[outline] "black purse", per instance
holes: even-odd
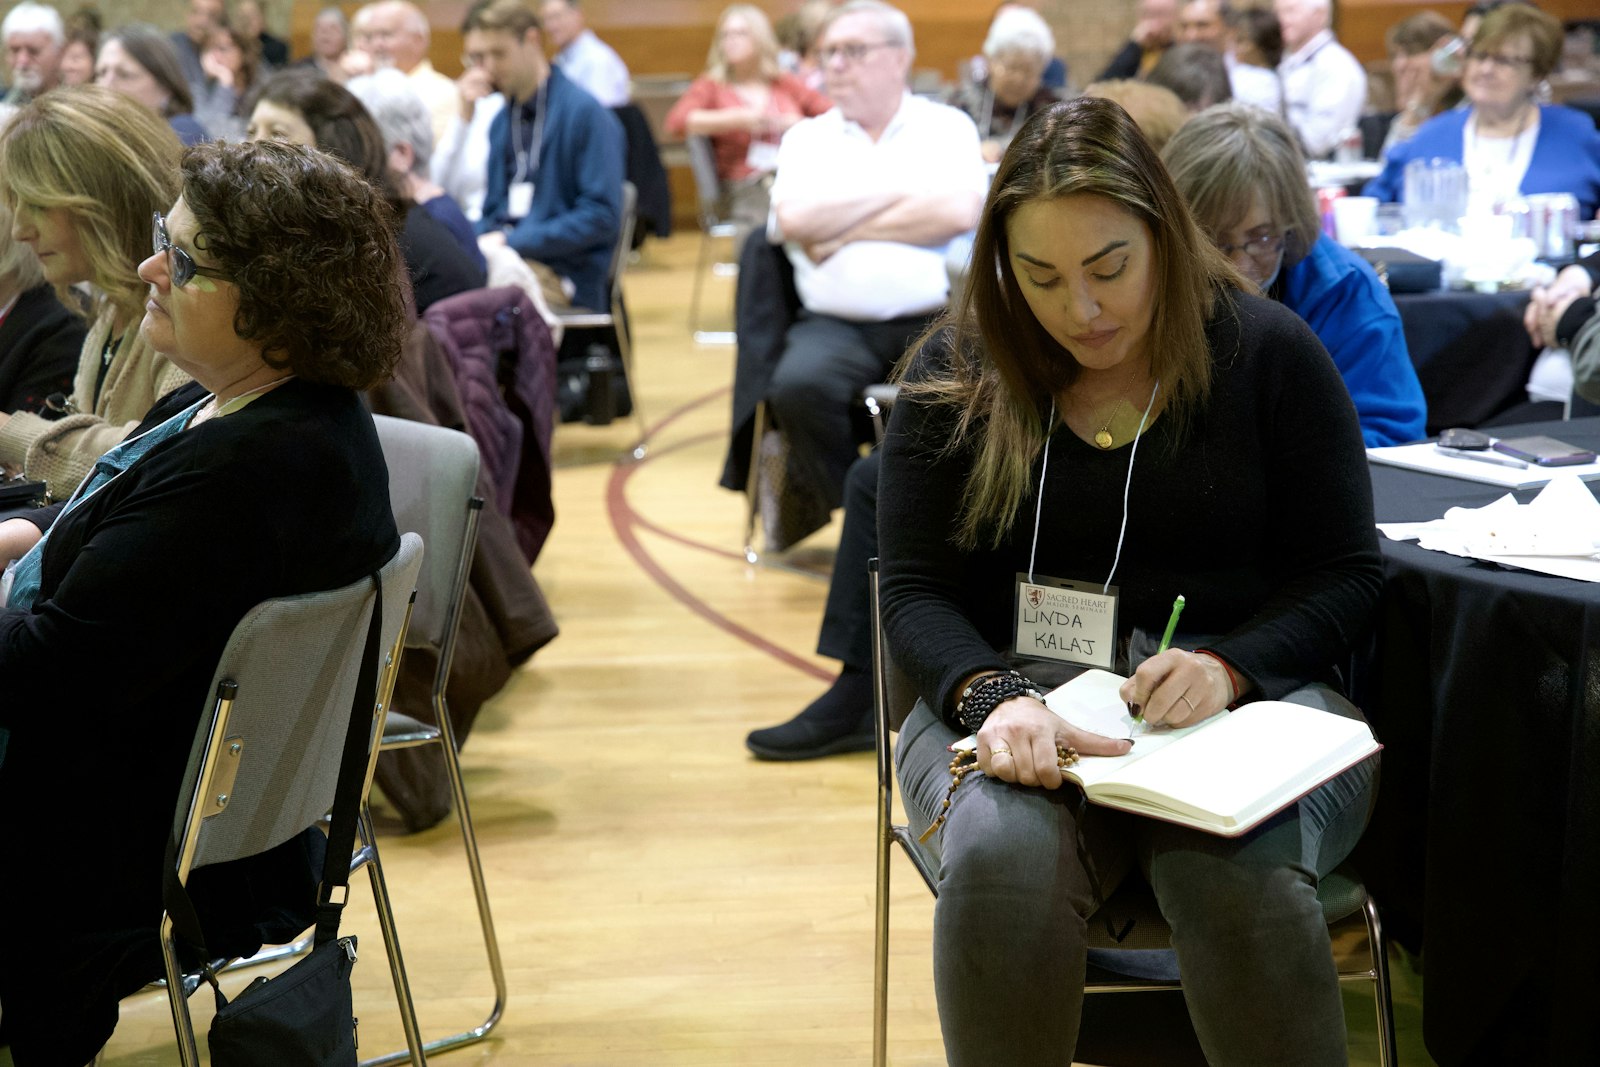
[[[382,610],[382,586],[374,573],[375,601],[342,755],[318,899],[313,952],[275,978],[258,977],[230,1002],[221,991],[213,966],[209,962],[201,975],[214,989],[217,1009],[207,1037],[211,1064],[216,1067],[355,1067],[358,1061],[351,983],[357,938],[337,936],[367,764],[367,746],[375,702]],[[192,902],[176,874],[176,842],[169,839],[164,896],[176,932],[204,953],[203,934]]]
[[[1418,293],[1438,291],[1442,283],[1442,263],[1399,248],[1384,247],[1380,248],[1360,248],[1353,250],[1370,264],[1391,293]]]

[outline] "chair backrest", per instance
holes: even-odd
[[[721,183],[716,170],[714,151],[710,139],[702,135],[690,135],[686,140],[691,172],[695,181],[701,227],[706,228],[720,221]]]
[[[185,877],[191,868],[256,855],[284,842],[324,817],[331,808],[374,600],[373,584],[369,575],[339,589],[269,600],[248,611],[231,635],[213,676],[210,707],[202,718],[179,797],[175,828],[180,845],[179,876]],[[422,565],[422,540],[407,532],[396,555],[379,571],[384,593],[378,701],[386,702],[397,642],[403,638],[409,601]],[[375,712],[369,747],[375,743],[379,717]],[[231,700],[222,697],[229,683],[237,687]]]
[[[622,296],[621,281],[627,256],[632,248],[632,241],[637,219],[638,192],[633,183],[624,180],[622,190],[622,215],[617,244],[614,248],[609,270],[609,292],[611,313],[619,316]]]
[[[477,517],[483,502],[476,495],[480,451],[472,437],[460,431],[376,414],[374,420],[389,472],[390,497],[397,528],[419,534],[428,549],[417,585],[417,598],[407,636],[407,646],[441,648],[453,632],[474,549]]]

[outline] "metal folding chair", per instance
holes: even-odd
[[[423,721],[392,708],[386,721],[380,751],[436,744],[444,761],[473,888],[495,999],[484,1021],[473,1028],[424,1043],[423,1052],[430,1054],[481,1041],[502,1018],[507,995],[507,982],[491,912],[485,878],[459,762],[459,752],[446,693],[476,542],[483,500],[475,495],[480,460],[474,439],[458,431],[385,416],[373,416],[389,471],[392,508],[399,528],[420,533],[429,549],[417,586],[417,598],[406,646],[433,648],[439,656],[430,694],[432,722]],[[396,1062],[405,1056],[404,1050],[364,1061],[367,1065]],[[370,810],[363,806],[363,827],[370,832]]]
[[[234,630],[213,675],[211,704],[201,722],[180,793],[175,819],[178,879],[185,884],[193,868],[257,855],[287,841],[324,818],[331,807],[374,600],[373,582],[367,576],[341,589],[270,600],[249,611]],[[387,653],[376,688],[365,782],[368,787],[422,558],[422,542],[415,534],[405,534],[398,552],[380,571],[385,603],[379,644]],[[197,983],[183,974],[177,955],[172,917],[163,912],[158,929],[170,1002],[183,1067],[200,1063],[187,998]],[[412,1064],[422,1067],[424,1060],[392,913],[377,864],[370,867],[374,895]],[[362,845],[376,857],[376,847],[369,840]]]
[[[938,897],[938,863],[906,825],[892,822],[895,781],[890,734],[891,719],[898,722],[917,700],[915,689],[889,658],[882,629],[879,593],[879,560],[869,561],[869,591],[872,626],[875,722],[878,778],[873,1031],[873,1065],[883,1067],[887,1062],[887,1020],[890,862],[896,844],[905,852],[932,895]],[[1330,926],[1359,911],[1366,927],[1369,961],[1367,968],[1339,973],[1340,982],[1370,982],[1373,986],[1379,1038],[1379,1064],[1388,1067],[1397,1062],[1386,945],[1375,902],[1347,863],[1319,881],[1318,897]],[[1152,891],[1136,879],[1128,879],[1088,922],[1090,953],[1106,960],[1118,951],[1170,949],[1170,930],[1161,916]],[[1131,992],[1182,988],[1176,980],[1130,978],[1092,966],[1086,993]],[[1112,938],[1104,916],[1113,916],[1124,934],[1119,941]]]
[[[628,387],[632,413],[639,432],[639,441],[631,450],[632,457],[639,460],[645,454],[647,427],[642,414],[634,362],[631,329],[623,302],[622,280],[628,255],[631,250],[637,212],[637,191],[631,182],[624,181],[622,191],[622,217],[617,242],[614,247],[608,274],[609,308],[603,311],[576,307],[552,310],[566,330],[604,331],[614,338]]]
[[[737,273],[737,263],[730,261],[712,261],[712,245],[717,240],[734,240],[741,230],[737,223],[723,216],[721,183],[717,175],[713,149],[709,137],[691,136],[685,139],[690,165],[696,185],[698,205],[698,219],[702,234],[694,277],[689,322],[694,342],[706,344],[733,344],[737,340],[734,330],[710,331],[701,328],[701,300],[704,280],[708,271],[721,276],[730,276]]]

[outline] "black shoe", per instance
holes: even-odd
[[[875,750],[875,737],[870,678],[865,672],[846,667],[830,689],[789,722],[776,726],[752,731],[746,738],[746,745],[757,758],[774,761],[794,761],[814,759],[837,754]]]

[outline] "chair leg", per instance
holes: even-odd
[[[888,809],[889,800],[886,796],[880,798],[877,836],[877,851],[875,897],[875,931],[873,1003],[873,1067],[885,1067],[886,1062],[890,885],[891,877],[890,864],[893,840]]]
[[[507,981],[492,917],[480,854],[459,764],[459,750],[452,730],[448,706],[441,694],[435,694],[434,707],[440,729],[440,740],[457,815],[464,849],[474,890],[487,957],[495,989],[495,999],[492,1009],[482,1024],[470,1030],[426,1043],[425,1049],[430,1053],[475,1042],[485,1037],[500,1022],[507,999]]]
[[[702,330],[701,310],[704,280],[708,270],[714,274],[725,273],[718,269],[723,265],[712,261],[711,244],[719,239],[702,226],[702,235],[695,273],[689,321],[692,338],[698,344],[733,344],[736,340],[735,331]]]
[[[624,373],[628,386],[632,416],[639,434],[637,442],[630,451],[631,458],[638,461],[646,455],[648,430],[640,401],[638,380],[635,371],[631,325],[625,307],[619,299],[617,307],[613,308],[612,320],[618,351],[623,364]]]
[[[189,1010],[182,969],[179,964],[173,939],[173,929],[170,917],[163,914],[159,932],[159,938],[166,976],[166,986],[178,1047],[180,1064],[184,1067],[198,1067],[200,1062],[192,1019]]]
[[[753,418],[753,429],[751,451],[746,488],[747,503],[744,533],[744,554],[748,563],[754,564],[760,561],[755,546],[756,529],[759,513],[760,469],[761,442],[766,430],[766,403],[762,401],[757,404]]]
[[[1379,1044],[1379,1067],[1395,1067],[1398,1063],[1387,947],[1375,900],[1368,894],[1363,901],[1362,911],[1366,924],[1373,967],[1373,976]]]
[[[392,910],[379,857],[369,808],[363,804],[359,821],[361,860],[366,864],[408,1048],[361,1061],[361,1067],[376,1067],[410,1060],[414,1067],[425,1067],[426,1060]]]

